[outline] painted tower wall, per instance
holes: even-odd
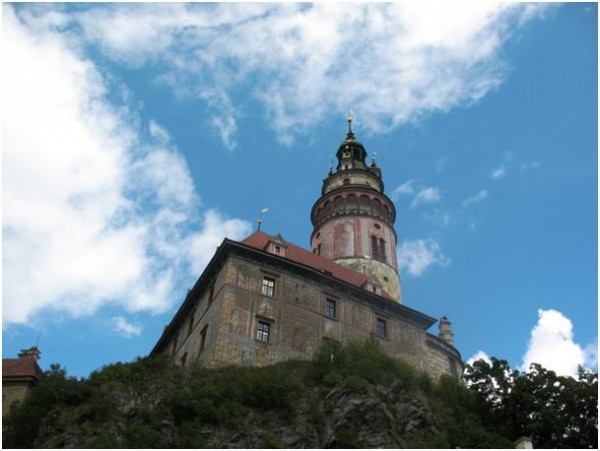
[[[367,275],[369,279],[379,281],[386,293],[402,304],[400,276],[397,271],[396,236],[392,228],[382,221],[369,217],[350,216],[338,216],[324,223],[313,236],[312,248],[314,252],[341,265]],[[373,248],[375,238],[377,249],[377,253]]]
[[[315,226],[311,239],[311,247],[314,252],[339,264],[366,275],[377,284],[390,296],[402,304],[401,283],[397,269],[398,265],[396,251],[397,238],[393,226],[395,218],[395,209],[392,202],[386,196],[374,189],[369,188],[348,186],[342,184],[340,188],[332,189],[318,200],[314,205],[311,216]],[[335,185],[335,181],[345,178],[346,174],[335,174],[325,181],[324,191]],[[374,177],[369,173],[367,178]]]

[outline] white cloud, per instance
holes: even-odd
[[[398,266],[400,270],[406,269],[410,275],[417,277],[421,275],[432,265],[446,266],[450,263],[450,259],[444,256],[441,252],[439,244],[435,241],[431,239],[426,240],[421,239],[417,240],[405,240],[397,251],[398,261]]]
[[[468,206],[473,204],[482,202],[487,199],[488,195],[488,191],[486,190],[480,190],[477,194],[468,198],[463,201],[463,206]]]
[[[522,173],[528,172],[533,170],[537,170],[541,167],[542,163],[541,161],[533,161],[531,162],[524,162],[520,164],[519,168]]]
[[[410,180],[400,185],[396,188],[393,191],[391,195],[392,200],[397,200],[400,196],[401,195],[408,195],[413,193],[414,191],[413,184],[414,180]]]
[[[506,176],[506,169],[504,166],[500,166],[492,171],[491,177],[495,180],[503,178]]]
[[[248,235],[251,233],[251,225],[249,222],[237,219],[226,219],[215,210],[210,210],[205,213],[203,223],[203,227],[201,232],[191,237],[188,244],[189,254],[189,258],[192,263],[191,269],[196,275],[199,269],[204,268],[220,244],[225,236],[235,239],[239,239]]]
[[[466,360],[466,364],[473,365],[474,362],[478,360],[483,360],[489,364],[491,365],[492,363],[491,359],[488,354],[483,351],[480,350],[470,358]]]
[[[71,17],[81,25],[84,38],[101,49],[109,58],[135,67],[154,66],[162,68],[157,78],[172,87],[178,94],[202,98],[210,108],[209,120],[221,135],[227,147],[235,148],[235,136],[243,107],[231,100],[240,89],[248,89],[250,95],[265,105],[270,123],[282,142],[287,142],[337,111],[344,112],[351,106],[366,120],[359,125],[370,132],[382,132],[429,114],[476,102],[503,82],[507,71],[501,56],[501,47],[517,28],[538,15],[545,6],[490,2],[469,2],[458,8],[450,2],[401,2],[390,4],[203,4],[103,5],[72,13]],[[254,82],[260,76],[260,84]]]
[[[411,204],[411,208],[421,204],[429,204],[437,202],[441,199],[441,195],[439,189],[436,187],[427,187],[429,188],[422,189],[415,197]]]
[[[538,309],[538,322],[531,331],[528,347],[522,361],[520,369],[527,372],[531,363],[538,363],[547,369],[555,371],[558,375],[567,375],[576,377],[578,365],[597,365],[597,349],[591,345],[584,349],[574,341],[573,328],[571,320],[558,311],[552,309],[546,310]]]
[[[141,325],[137,323],[132,323],[128,322],[125,318],[121,316],[117,316],[112,318],[111,322],[115,331],[126,338],[130,338],[134,336],[140,336],[142,331]]]
[[[3,91],[3,322],[8,323],[29,323],[45,309],[65,311],[75,316],[91,314],[107,303],[132,311],[163,312],[178,300],[171,294],[190,273],[189,265],[193,262],[198,270],[198,259],[190,254],[188,245],[191,241],[199,248],[206,239],[212,243],[228,234],[234,239],[241,239],[240,233],[250,230],[250,225],[242,221],[224,220],[214,212],[210,212],[212,221],[194,230],[199,203],[186,163],[178,151],[170,146],[168,132],[152,121],[149,125],[150,141],[144,140],[136,118],[125,105],[113,106],[106,100],[112,86],[96,67],[79,53],[77,46],[30,18],[32,25],[28,28],[16,18],[11,7],[6,7],[3,18],[3,56],[5,65]],[[45,25],[63,24],[56,15],[52,20],[46,15]]]

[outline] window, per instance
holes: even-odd
[[[376,325],[376,334],[379,336],[384,338],[387,337],[387,324],[386,320],[379,318],[377,318]]]
[[[257,324],[256,333],[256,340],[263,343],[268,343],[269,339],[270,331],[270,323],[265,321],[258,320]]]
[[[381,261],[386,261],[385,241],[381,238],[379,240],[379,252]]]
[[[187,358],[187,352],[185,352],[181,358],[180,361],[182,366],[185,366]]]
[[[275,280],[271,278],[265,276],[264,278],[263,276],[262,287],[262,294],[266,296],[272,297],[274,296],[274,292]]]
[[[210,306],[214,298],[215,284],[215,282],[213,282],[210,287],[209,297],[207,305],[207,310]]]
[[[175,337],[173,341],[172,350],[172,355],[175,355],[177,350],[177,337]]]
[[[208,325],[207,325],[202,329],[201,334],[200,348],[199,352],[201,353],[204,350],[206,342],[207,331]]]
[[[194,322],[195,310],[192,310],[190,316],[188,324],[188,336],[191,335],[193,328]]]
[[[376,260],[379,260],[379,255],[380,257],[379,250],[378,241],[377,237],[373,235],[372,237],[371,235],[372,258]]]
[[[328,317],[332,318],[336,318],[336,300],[330,298],[326,298],[325,303],[325,313]]]
[[[457,375],[458,373],[456,364],[454,360],[450,357],[448,357],[449,367],[452,374]]]
[[[281,247],[279,245],[275,245],[275,252],[276,254],[280,254],[281,252]]]

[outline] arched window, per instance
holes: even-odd
[[[346,198],[346,208],[351,211],[355,211],[358,210],[358,198],[354,195],[348,195]]]
[[[376,260],[379,260],[380,256],[379,250],[378,241],[377,237],[373,235],[372,237],[371,235],[371,244],[372,258]]]
[[[361,196],[359,199],[359,208],[361,212],[368,213],[370,212],[370,201],[368,197],[366,196]]]
[[[385,219],[390,220],[391,220],[391,215],[389,207],[385,204],[384,205],[384,215]]]
[[[374,198],[373,201],[372,206],[373,204],[373,210],[375,214],[381,216],[382,214],[382,205],[378,198]]]
[[[381,237],[379,240],[379,252],[381,261],[385,262],[386,260],[386,246],[385,239],[384,241]]]

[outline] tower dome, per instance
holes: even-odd
[[[402,302],[400,280],[397,268],[396,246],[397,238],[394,228],[396,213],[393,202],[385,195],[381,172],[374,159],[368,166],[366,162],[367,153],[362,143],[357,140],[352,130],[352,119],[348,118],[348,134],[340,145],[336,154],[338,161],[335,173],[332,168],[323,182],[321,197],[315,202],[311,212],[313,231],[311,237],[311,245],[313,252],[344,266],[368,276],[371,291],[392,298],[398,302]]]

